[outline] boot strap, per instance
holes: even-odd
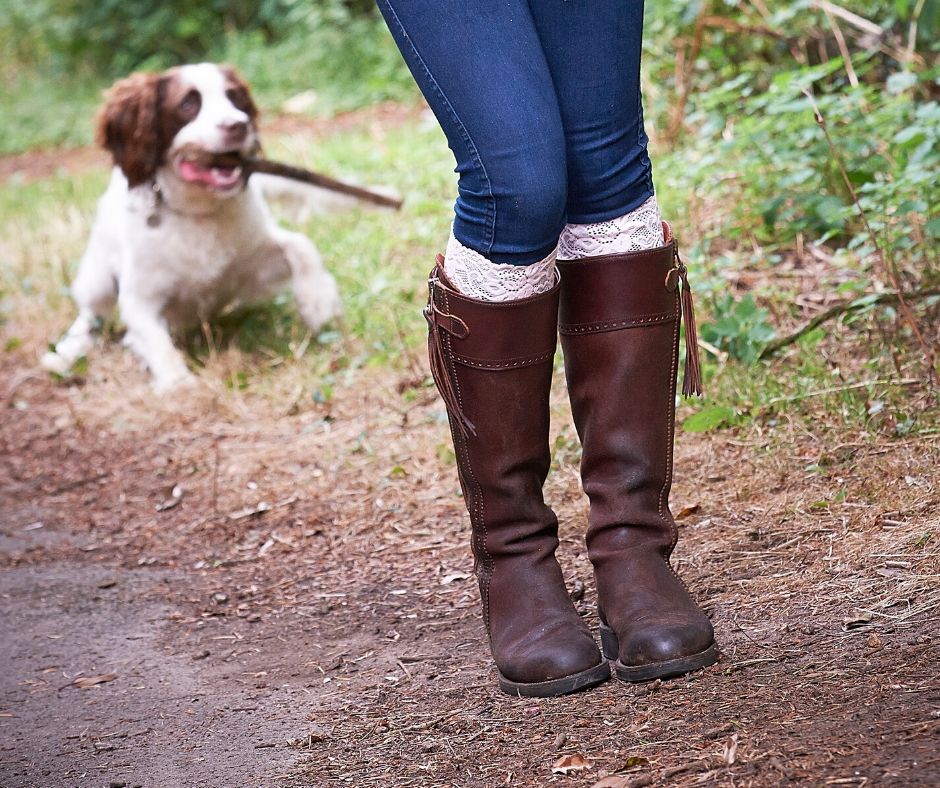
[[[681,259],[678,249],[678,244],[674,244],[676,266],[667,275],[667,287],[673,290],[676,286],[676,276],[681,281],[680,304],[680,319],[684,319],[685,327],[685,346],[686,350],[682,392],[683,396],[703,395],[703,384],[697,334],[696,322],[692,292],[688,279],[686,266]]]
[[[467,325],[459,318],[443,311],[438,307],[435,289],[438,285],[438,278],[432,275],[428,280],[429,295],[428,302],[423,312],[429,327],[429,360],[432,376],[448,412],[465,439],[476,434],[475,426],[465,413],[462,407],[459,396],[448,370],[444,344],[445,340],[443,335],[445,331],[456,336],[466,336],[470,333]]]

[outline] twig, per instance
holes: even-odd
[[[812,5],[827,13],[840,18],[860,30],[876,37],[881,38],[885,32],[884,28],[871,21],[826,0],[814,0]]]
[[[900,42],[886,29],[868,19],[826,0],[814,0],[813,6],[842,20],[858,30],[876,39],[878,50],[902,62],[906,62],[906,50],[899,48]],[[899,46],[889,46],[884,42],[889,38]],[[910,53],[911,59],[921,60],[914,53]]]
[[[259,172],[295,180],[328,190],[344,194],[369,202],[397,210],[402,207],[402,200],[398,197],[380,193],[375,191],[338,180],[325,175],[301,168],[257,157],[241,157],[239,162],[248,173]]]
[[[214,362],[218,354],[218,350],[212,330],[207,320],[203,319],[200,324],[201,331],[206,342],[210,362]]]
[[[213,440],[213,454],[214,456],[212,482],[212,512],[213,516],[218,516],[218,490],[219,468],[220,458],[219,443],[220,439],[217,435]]]
[[[901,315],[904,321],[913,332],[924,355],[928,370],[928,382],[931,387],[938,387],[938,382],[934,351],[926,342],[905,299],[898,274],[892,261],[887,258],[868,220],[867,215],[861,205],[856,191],[847,173],[840,153],[831,138],[824,118],[809,88],[803,88],[802,92],[807,96],[813,108],[815,121],[822,130],[831,153],[837,165],[854,204],[858,211],[877,256],[881,263],[896,292]]]
[[[919,0],[913,12],[909,29],[908,43],[907,45],[905,63],[910,63],[914,58],[916,48],[919,20],[925,6],[927,0]]]
[[[921,381],[917,379],[904,379],[900,380],[876,379],[848,385],[829,387],[793,395],[772,398],[763,403],[761,407],[787,402],[801,401],[808,398],[864,388],[877,385],[909,386],[908,385],[918,385]]]
[[[844,36],[834,16],[828,8],[823,8],[843,59],[843,63],[851,86],[855,88],[859,87],[859,81],[852,62],[851,55]]]
[[[754,35],[759,35],[785,40],[786,42],[787,38],[781,31],[767,26],[759,25],[752,25],[739,22],[735,20],[713,15],[714,16],[706,16],[703,21],[704,27],[719,29],[733,33],[744,33]]]
[[[60,494],[94,482],[107,477],[110,473],[107,471],[103,471],[87,477],[82,478],[78,480],[64,484],[45,494],[49,497],[52,497]]]
[[[790,345],[823,323],[845,313],[861,309],[872,304],[889,303],[895,303],[900,300],[897,292],[886,292],[869,299],[860,298],[839,302],[805,323],[795,331],[785,336],[768,343],[760,353],[759,358],[763,360],[772,356],[785,347]],[[940,288],[931,288],[909,292],[905,296],[906,301],[916,301],[933,296],[940,296]]]

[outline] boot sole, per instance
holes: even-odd
[[[696,654],[646,665],[634,666],[626,665],[619,660],[619,640],[613,629],[601,623],[600,630],[603,655],[612,662],[613,675],[624,682],[639,683],[681,676],[714,664],[719,659],[719,649],[714,643],[706,649]]]
[[[530,683],[514,682],[499,673],[499,688],[506,694],[518,697],[555,697],[569,694],[588,689],[610,680],[611,672],[609,661],[603,660],[598,665],[584,671],[571,675],[542,682]]]

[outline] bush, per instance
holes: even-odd
[[[293,94],[312,89],[317,94],[313,112],[323,115],[385,99],[415,99],[416,88],[371,0],[211,0],[205,3],[147,0],[38,0],[34,3],[0,0],[0,79],[4,80],[5,114],[0,130],[0,154],[33,148],[88,143],[91,120],[101,90],[113,80],[139,69],[157,70],[180,63],[208,60],[233,62],[248,79],[263,110],[269,110]]]
[[[254,41],[267,45],[282,41],[292,35],[302,37],[311,18],[326,14],[339,30],[355,20],[378,17],[371,4],[360,0],[210,0],[196,3],[185,0],[42,0],[29,4],[18,4],[11,0],[4,0],[5,20],[0,22],[15,47],[15,58],[21,62],[40,62],[33,53],[37,46],[63,70],[86,70],[113,78],[139,69],[156,68],[207,59],[220,50],[227,38],[237,34],[249,34]]]
[[[728,5],[706,0],[684,4],[685,15],[668,16],[661,7],[653,7],[649,28],[653,53],[678,44],[687,65],[679,70],[663,59],[654,60],[654,84],[667,100],[656,102],[656,127],[666,130],[667,142],[678,148],[683,180],[707,202],[735,207],[722,215],[727,234],[747,234],[768,245],[791,245],[797,236],[855,250],[863,260],[875,250],[860,208],[885,251],[902,259],[921,254],[940,237],[940,90],[940,73],[934,53],[940,51],[936,30],[940,0],[862,0],[851,7],[884,32],[877,38],[845,19],[829,18],[810,0],[797,0],[761,14],[758,4]],[[814,101],[824,117],[833,147],[814,119]],[[859,205],[841,173],[843,163]],[[843,46],[851,57],[843,60]]]

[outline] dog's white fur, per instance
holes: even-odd
[[[227,175],[214,185],[183,179],[179,165],[189,152],[250,154],[258,147],[253,103],[241,110],[230,97],[233,81],[246,90],[239,103],[245,104],[247,90],[231,70],[212,64],[187,65],[164,73],[160,96],[191,96],[196,90],[202,102],[197,114],[175,131],[152,176],[140,184],[141,172],[121,163],[121,140],[104,142],[115,152],[116,167],[99,207],[71,294],[79,308],[77,320],[42,362],[47,369],[63,374],[93,347],[93,330],[117,304],[127,329],[125,342],[151,370],[154,388],[163,391],[192,381],[192,374],[172,341],[169,329],[199,324],[230,304],[255,302],[269,298],[289,280],[302,319],[314,331],[340,313],[341,306],[335,280],[325,269],[318,252],[307,236],[278,227],[269,212],[261,189],[265,179],[239,177],[229,189]],[[148,117],[145,105],[134,118],[166,125],[159,117]],[[167,111],[163,106],[149,115]]]

